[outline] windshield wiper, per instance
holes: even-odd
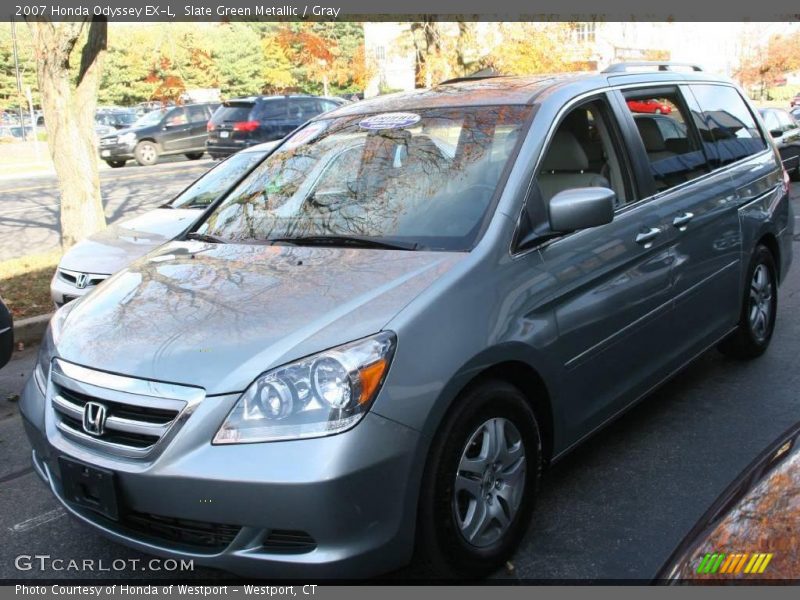
[[[196,232],[191,232],[185,235],[186,239],[193,240],[201,241],[211,243],[225,244],[227,241],[221,238],[214,236],[202,233]]]
[[[294,245],[315,246],[335,246],[340,245],[367,248],[376,248],[411,251],[417,249],[418,243],[411,243],[395,241],[388,241],[371,238],[354,236],[334,235],[322,235],[318,236],[307,236],[276,238],[270,238],[264,241],[270,243],[286,243]]]

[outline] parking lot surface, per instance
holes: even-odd
[[[56,178],[52,175],[38,175],[11,179],[7,178],[0,179],[0,261],[30,254],[44,253],[57,248],[60,244],[59,195]],[[102,169],[100,173],[101,189],[107,221],[112,223],[126,217],[130,217],[165,203],[216,163],[207,157],[196,161],[188,161],[182,158],[166,157],[164,162],[150,167],[141,167],[131,161],[122,169]]]

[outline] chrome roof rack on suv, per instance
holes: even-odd
[[[703,71],[702,67],[696,64],[675,62],[647,61],[636,61],[634,62],[625,62],[612,64],[602,71],[602,73],[623,73],[635,68],[640,68],[647,67],[654,68],[660,71],[670,71],[677,67],[679,68],[690,69],[697,72]]]

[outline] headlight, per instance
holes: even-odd
[[[55,346],[60,337],[62,328],[66,319],[76,305],[78,301],[73,301],[59,308],[52,318],[46,331],[39,349],[34,375],[37,383],[42,391],[45,392],[49,374],[52,359],[55,355]]]
[[[395,347],[395,335],[389,332],[382,333],[308,357],[264,373],[255,380],[241,396],[214,438],[214,444],[229,444],[297,439],[330,435],[349,429],[361,420],[374,399],[387,373]]]
[[[50,370],[50,366],[53,356],[53,348],[52,335],[48,327],[39,349],[34,375],[35,380],[42,394],[45,394]]]
[[[133,132],[128,132],[118,136],[117,141],[119,143],[126,144],[134,142],[136,139],[136,134]]]

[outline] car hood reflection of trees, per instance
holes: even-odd
[[[204,386],[209,395],[243,390],[258,374],[286,362],[379,331],[419,293],[468,254],[460,253],[230,244],[218,245],[193,241],[169,243],[131,265],[76,304],[64,323],[56,352],[68,361],[103,370],[144,378]]]

